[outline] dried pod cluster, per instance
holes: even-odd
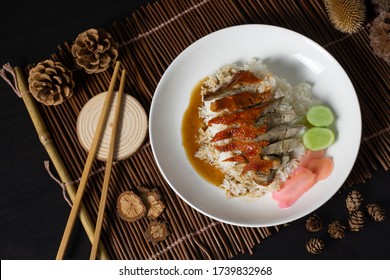
[[[357,32],[363,25],[365,21],[366,15],[366,8],[364,0],[324,0],[325,7],[328,14],[330,20],[336,29],[342,32],[351,34]]]
[[[380,222],[384,221],[386,212],[378,203],[368,203],[365,207],[362,207],[363,197],[360,192],[356,190],[353,190],[347,194],[345,201],[345,205],[348,211],[347,227],[339,221],[334,221],[328,225],[327,232],[332,239],[341,239],[345,237],[346,233],[346,228],[353,232],[357,232],[363,229],[369,217],[376,222]],[[324,241],[318,238],[311,238],[306,244],[306,250],[312,254],[321,254],[325,245]],[[306,229],[310,232],[319,232],[323,226],[323,220],[317,215],[315,214],[306,220]],[[366,212],[365,214],[364,208]]]
[[[370,29],[370,36],[369,34],[370,41],[370,45],[372,49],[374,54],[381,58],[388,63],[390,63],[390,11],[383,11],[375,18]]]
[[[103,29],[90,29],[78,35],[71,49],[71,53],[75,59],[76,65],[80,68],[84,69],[88,74],[92,74],[97,73],[104,71],[108,68],[115,63],[118,56],[118,43],[115,41],[113,39],[109,33]]]
[[[29,75],[28,81],[29,85],[29,89],[31,93],[37,101],[46,105],[57,105],[69,98],[73,95],[74,82],[72,78],[72,72],[67,68],[60,62],[55,62],[52,60],[46,60],[39,63],[33,68],[30,70]]]
[[[166,223],[157,220],[165,209],[165,205],[162,200],[157,190],[151,190],[140,185],[137,189],[137,194],[132,191],[126,191],[119,195],[117,202],[117,212],[119,217],[124,220],[130,222],[134,222],[143,218],[146,216],[151,221],[148,226],[145,232],[145,238],[149,241],[155,243],[165,240],[169,233]]]

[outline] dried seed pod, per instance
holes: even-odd
[[[314,214],[313,216],[309,217],[306,221],[306,229],[310,232],[316,232],[320,231],[323,227],[323,222],[318,215]]]
[[[340,239],[344,237],[345,235],[345,231],[346,227],[342,225],[339,221],[335,221],[330,224],[329,224],[328,228],[328,232],[331,238],[336,239]]]
[[[114,41],[110,34],[106,31],[102,29],[90,29],[78,35],[71,49],[71,53],[75,59],[76,64],[79,68],[83,68],[88,74],[92,74],[97,73],[104,71],[109,67],[115,63],[118,56],[118,43]]]
[[[165,209],[165,205],[161,199],[161,197],[157,189],[150,190],[150,189],[143,186],[137,186],[137,189],[140,194],[141,198],[142,198],[147,209],[147,217],[152,220],[158,218],[164,210]]]
[[[169,234],[166,223],[164,222],[155,221],[151,221],[151,222],[148,226],[145,232],[145,238],[146,238],[148,242],[153,242],[151,243],[155,244],[162,241],[166,239]]]
[[[164,203],[161,200],[159,195],[154,192],[149,192],[143,195],[142,195],[144,199],[147,209],[147,217],[150,219],[157,219],[161,214],[164,211],[165,207]]]
[[[132,191],[126,191],[121,194],[120,195],[117,200],[117,212],[120,218],[121,218],[126,221],[133,222],[138,220],[144,217],[146,213],[146,208],[141,199],[141,198]]]
[[[366,215],[365,217],[364,212],[358,210],[351,213],[348,219],[349,227],[350,231],[354,231],[357,232],[361,230],[364,226],[366,219]]]
[[[39,63],[33,68],[30,70],[29,75],[28,81],[29,85],[29,90],[36,100],[46,105],[57,105],[69,98],[73,95],[73,89],[75,84],[72,78],[72,72],[67,68],[60,62],[55,62],[52,60],[46,60]]]
[[[379,205],[375,203],[371,203],[366,206],[366,209],[368,213],[372,220],[373,220],[376,222],[380,222],[384,221],[385,217],[385,210]]]
[[[369,34],[370,41],[370,45],[372,49],[374,54],[381,58],[388,63],[390,63],[390,11],[382,11],[374,20],[370,29],[370,36]]]
[[[328,14],[330,20],[336,29],[342,32],[351,34],[356,32],[363,26],[366,16],[366,8],[364,0],[324,0],[325,7]]]
[[[323,250],[325,246],[325,244],[323,240],[316,238],[311,238],[306,244],[306,249],[309,253],[314,254],[318,254],[322,253]]]
[[[355,190],[354,190],[348,194],[346,200],[346,206],[348,210],[350,213],[358,210],[363,200],[363,198],[359,191]]]

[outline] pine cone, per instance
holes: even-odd
[[[73,92],[74,84],[72,77],[72,72],[68,69],[60,62],[55,62],[51,60],[46,60],[39,63],[33,68],[30,70],[29,75],[28,81],[29,85],[29,89],[32,94],[36,100],[46,105],[57,105],[61,103],[72,96]]]
[[[383,11],[388,11],[390,8],[390,0],[372,0],[371,2],[373,3],[375,11],[379,13]]]
[[[78,35],[71,49],[72,55],[74,56],[77,66],[84,69],[89,74],[98,73],[104,71],[114,64],[118,56],[118,44],[114,41],[109,33],[102,29],[90,29]]]
[[[345,235],[345,226],[343,226],[339,221],[335,221],[330,224],[329,224],[328,228],[328,232],[331,238],[336,239],[340,239],[344,237]]]
[[[350,231],[354,231],[357,232],[361,230],[364,226],[366,219],[364,212],[358,210],[351,213],[348,220],[349,226]]]
[[[357,190],[353,190],[353,191],[349,193],[346,199],[346,206],[349,212],[357,211],[359,208],[362,202],[363,198],[361,194]]]
[[[370,41],[370,45],[373,50],[373,53],[384,60],[388,63],[390,63],[390,12],[383,11],[379,14],[377,18],[375,18],[370,29],[370,36],[369,34]]]
[[[380,222],[384,221],[385,217],[385,210],[379,205],[375,203],[371,203],[366,206],[366,208],[368,213],[372,220],[373,220],[376,222]]]
[[[316,238],[311,238],[306,244],[306,249],[309,253],[314,254],[318,254],[322,253],[322,252],[324,248],[325,244],[323,241],[323,240]]]
[[[317,232],[322,229],[323,225],[323,223],[319,216],[318,217],[315,213],[314,216],[309,217],[306,221],[306,229],[310,232]]]

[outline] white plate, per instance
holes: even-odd
[[[324,204],[343,184],[354,165],[360,144],[361,134],[361,117],[359,103],[353,86],[345,71],[329,53],[311,39],[292,31],[278,27],[265,25],[241,25],[220,30],[204,37],[192,44],[177,57],[168,68],[161,79],[155,92],[150,111],[150,132],[151,144],[156,161],[164,177],[175,192],[192,207],[211,218],[234,225],[259,227],[282,224],[305,216]],[[254,57],[260,58],[276,76],[285,77],[292,84],[304,81],[311,83],[313,94],[332,107],[336,115],[336,128],[337,134],[335,142],[326,153],[334,159],[334,170],[330,177],[318,183],[301,197],[295,204],[286,209],[279,209],[276,202],[272,199],[270,194],[258,199],[242,198],[227,199],[223,190],[207,182],[194,170],[187,157],[182,144],[181,129],[183,115],[189,103],[191,93],[195,85],[203,78],[227,64],[246,61]]]

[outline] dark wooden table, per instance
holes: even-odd
[[[0,149],[1,153],[0,172],[0,259],[54,259],[56,254],[70,209],[63,199],[60,187],[49,177],[44,168],[43,161],[49,158],[40,143],[24,104],[12,91],[5,82],[0,81]],[[121,21],[142,5],[150,2],[145,0],[117,1],[100,0],[96,1],[53,1],[48,4],[41,4],[35,1],[2,0],[0,11],[0,65],[10,61],[12,66],[22,66],[48,58],[51,53],[57,52],[57,45],[65,41],[71,41],[81,32],[92,27],[106,27],[115,21]],[[343,240],[331,240],[325,229],[316,234],[307,232],[305,228],[305,217],[292,223],[270,237],[254,248],[254,254],[237,255],[237,259],[390,259],[390,217],[382,223],[369,222],[361,232],[355,233],[349,232]],[[390,216],[390,171],[379,170],[375,172],[373,177],[365,184],[354,186],[349,190],[356,189],[363,194],[367,202],[376,202],[384,206]],[[322,217],[326,225],[335,220],[345,221],[347,217],[344,200],[348,190],[335,196],[315,212]],[[77,222],[66,258],[73,259],[88,259],[91,246],[81,225]],[[319,256],[309,255],[305,250],[305,242],[312,237],[322,238],[326,244],[324,252]]]

